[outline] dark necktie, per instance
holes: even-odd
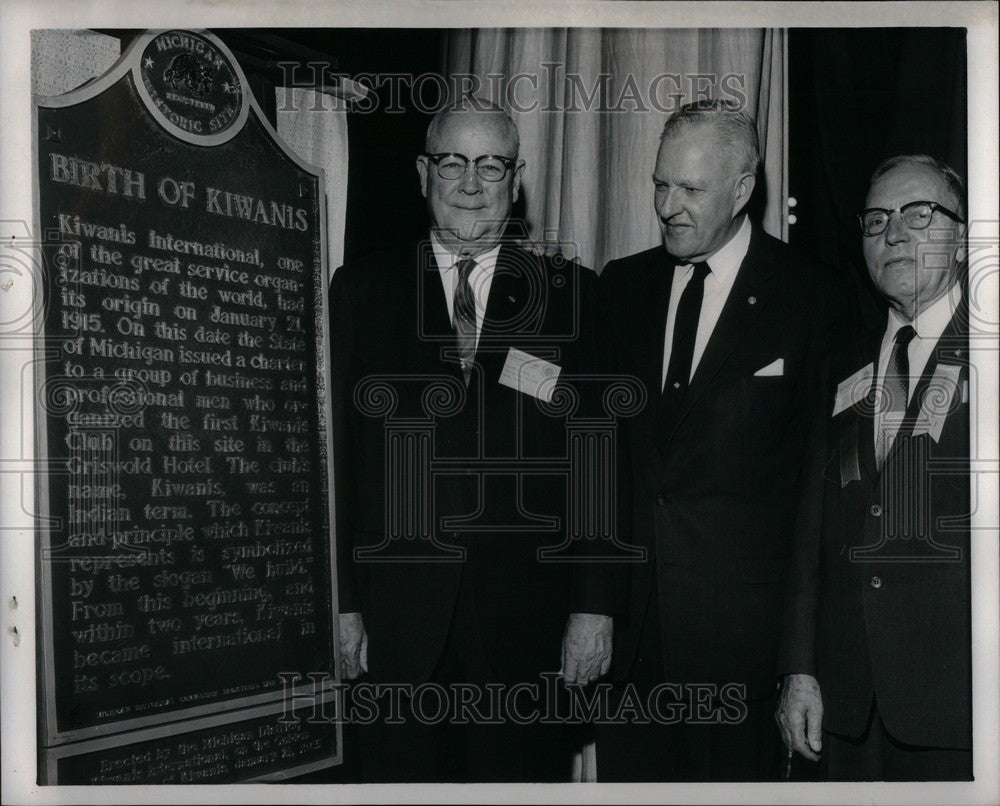
[[[907,408],[909,381],[908,345],[916,334],[912,325],[905,325],[897,331],[894,342],[886,367],[882,383],[881,425],[876,446],[876,465],[881,470]]]
[[[690,381],[694,347],[704,292],[704,281],[710,270],[706,262],[693,263],[693,275],[682,292],[676,312],[670,358],[663,393],[666,399],[676,401],[682,399],[687,390]]]
[[[472,270],[477,264],[472,258],[464,258],[457,263],[458,279],[454,296],[454,326],[461,367],[466,385],[469,383],[476,350],[476,303],[469,279]]]

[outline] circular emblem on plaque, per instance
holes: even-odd
[[[189,31],[174,30],[155,35],[141,52],[138,67],[140,92],[153,114],[168,131],[189,142],[215,144],[228,139],[227,132],[243,119],[244,99],[240,75],[230,55],[218,41]]]

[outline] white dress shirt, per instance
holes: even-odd
[[[748,251],[751,235],[751,227],[748,217],[744,215],[744,220],[734,237],[707,260],[710,270],[704,281],[704,292],[693,350],[690,381],[694,374],[732,288],[741,265]],[[661,376],[661,390],[665,382],[672,350],[672,344],[676,315],[681,295],[693,275],[693,264],[675,266],[669,300],[664,340],[664,346]]]
[[[949,291],[916,316],[912,322],[908,322],[893,309],[889,309],[886,329],[881,344],[877,369],[876,399],[880,399],[885,372],[898,330],[908,324],[912,324],[915,335],[908,345],[907,354],[909,365],[908,396],[907,403],[911,400],[916,386],[944,330],[953,317],[962,299],[961,283],[955,283]],[[899,427],[898,415],[892,419],[898,421],[883,423],[883,412],[876,410],[875,434],[876,446],[881,429],[886,428],[886,437],[890,446]]]
[[[484,316],[496,263],[501,247],[501,243],[492,249],[473,258],[476,263],[469,274],[469,281],[476,303],[476,334],[477,344],[483,327]],[[449,320],[454,324],[454,299],[459,277],[457,263],[462,260],[463,256],[452,253],[441,243],[436,234],[432,232],[431,239],[433,254],[439,270],[447,305]]]

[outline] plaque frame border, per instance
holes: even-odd
[[[138,743],[176,736],[182,736],[202,730],[228,725],[237,725],[242,722],[272,715],[285,710],[282,703],[272,703],[245,709],[239,709],[225,713],[224,718],[216,718],[209,716],[171,722],[163,728],[146,728],[43,749],[43,779],[46,785],[60,785],[58,778],[58,763],[64,759]],[[337,747],[336,755],[297,766],[282,769],[241,779],[228,785],[258,783],[281,782],[293,776],[306,774],[337,765],[341,762],[343,753],[341,744],[343,737],[342,724],[339,720],[334,722]],[[341,714],[340,691],[329,690],[316,695],[314,706],[321,706],[337,702],[335,713]],[[304,710],[309,706],[286,710],[291,714]]]

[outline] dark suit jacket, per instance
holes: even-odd
[[[630,617],[616,634],[615,675],[626,680],[632,667],[654,572],[657,578],[666,681],[744,683],[751,698],[774,693],[783,581],[789,559],[803,444],[805,402],[819,379],[820,359],[832,318],[847,308],[847,295],[829,274],[799,253],[754,227],[751,244],[677,416],[668,420],[658,408],[665,324],[674,265],[661,246],[608,264],[600,279],[601,297],[606,306],[603,328],[616,370],[638,376],[646,384],[650,401],[643,413],[627,422],[629,458],[621,474],[631,477],[632,494],[623,531],[648,552],[648,561],[632,565]],[[754,374],[780,358],[785,363],[781,376],[763,377]]]
[[[880,472],[875,464],[872,396],[832,417],[836,385],[876,360],[885,326],[847,342],[831,357],[822,412],[811,440],[811,483],[804,493],[795,563],[786,610],[780,672],[813,674],[819,681],[824,703],[824,728],[845,736],[858,736],[865,728],[874,696],[888,733],[906,744],[967,749],[971,744],[969,525],[970,508],[967,308],[963,304],[947,327],[911,398],[906,418]],[[928,404],[946,405],[938,383],[931,383],[941,364],[959,368],[959,383],[938,440],[910,434],[926,393]]]
[[[566,415],[497,382],[511,347],[559,365],[566,376],[591,368],[593,360],[593,273],[567,261],[537,257],[511,245],[501,249],[492,283],[471,384],[464,386],[439,273],[428,242],[398,248],[336,271],[331,291],[339,581],[341,612],[362,612],[369,638],[369,668],[372,679],[406,683],[427,680],[439,660],[452,619],[462,574],[473,592],[476,623],[495,676],[503,680],[536,680],[540,671],[558,672],[563,631],[569,612],[609,613],[626,606],[598,567],[562,561],[539,561],[538,549],[560,545],[567,532],[566,430]],[[428,486],[432,507],[422,506],[418,478]],[[406,466],[393,477],[387,471],[391,455]],[[380,546],[377,552],[360,559],[355,551]]]

